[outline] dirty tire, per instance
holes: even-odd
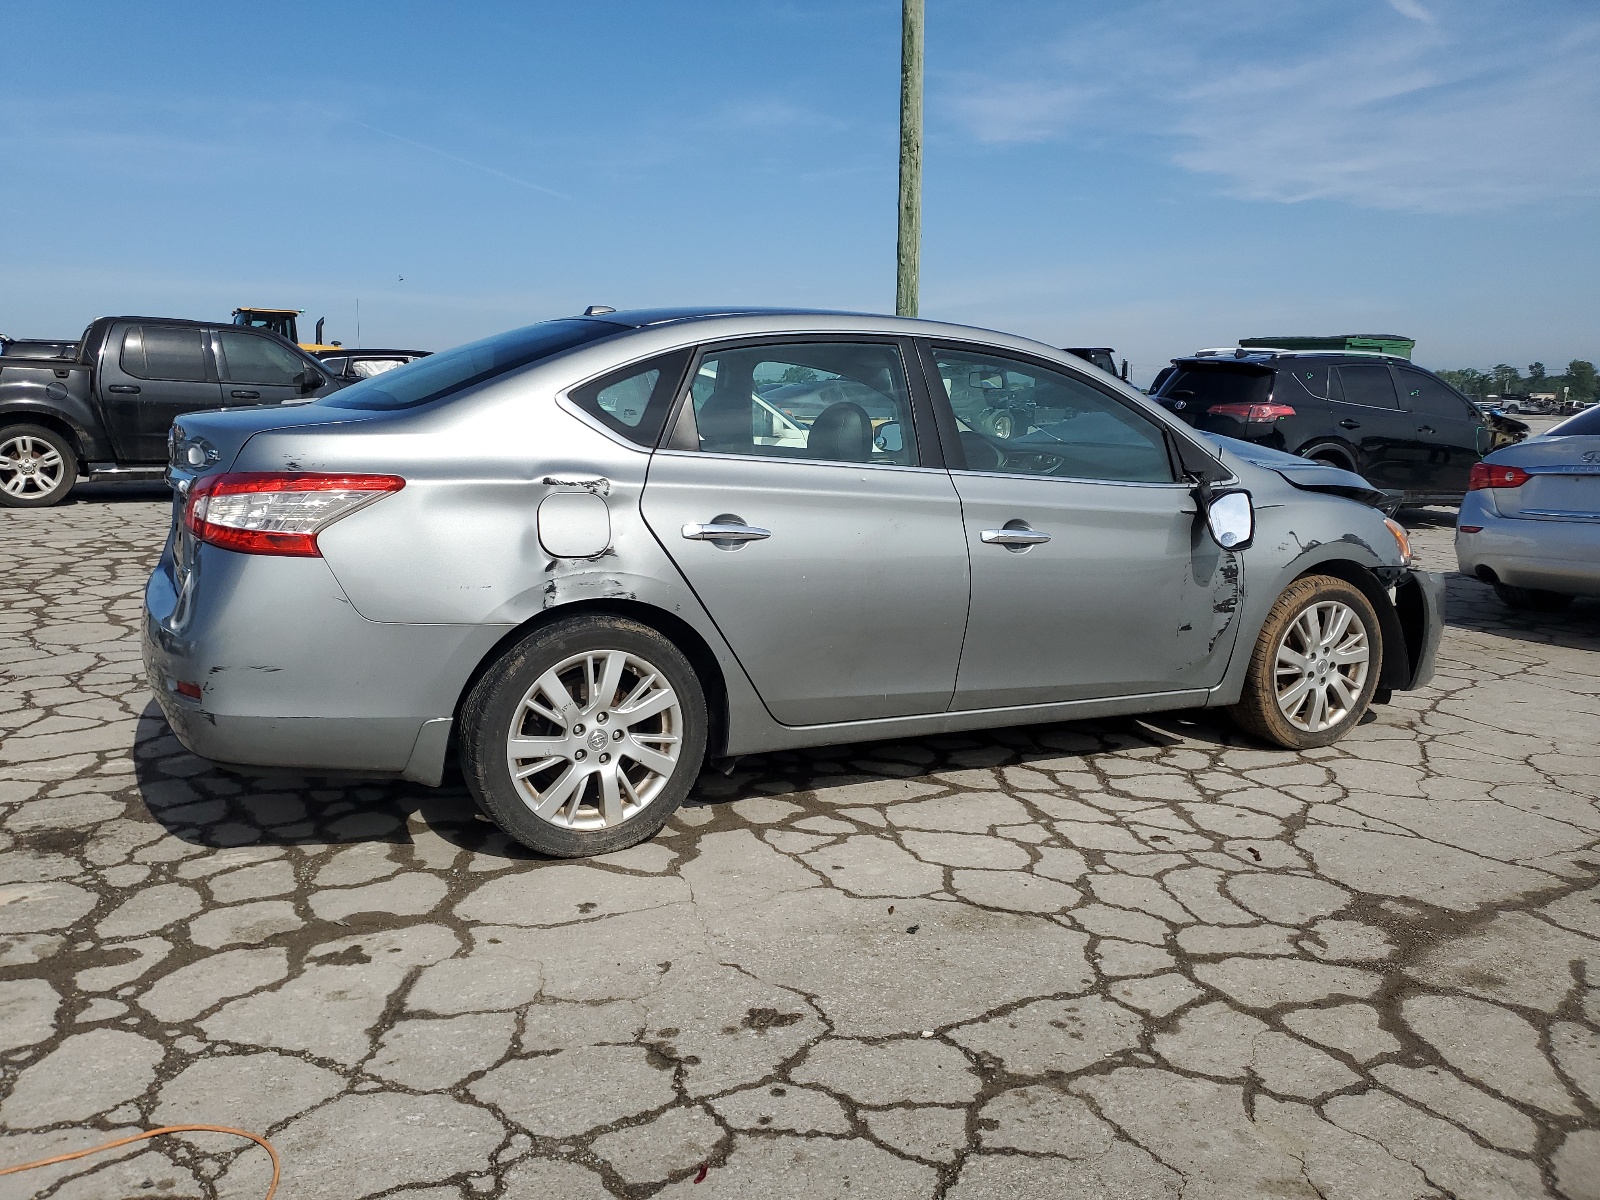
[[[1492,588],[1501,601],[1513,610],[1547,613],[1561,611],[1568,607],[1575,598],[1571,595],[1543,590],[1522,588],[1496,582]]]
[[[531,632],[508,649],[471,689],[461,713],[461,763],[468,786],[483,812],[514,840],[537,853],[566,858],[608,854],[651,838],[692,789],[705,757],[708,720],[704,691],[694,669],[678,647],[656,630],[628,618],[596,614],[566,618]]]
[[[1379,682],[1383,653],[1381,626],[1371,603],[1360,590],[1347,581],[1333,576],[1313,575],[1298,580],[1285,589],[1267,616],[1254,647],[1241,700],[1226,711],[1241,730],[1284,748],[1299,750],[1329,745],[1344,737],[1365,715]],[[1366,670],[1358,688],[1351,688],[1352,699],[1338,719],[1315,731],[1303,728],[1288,719],[1279,702],[1279,690],[1296,677],[1280,675],[1280,651],[1287,641],[1296,645],[1302,616],[1320,605],[1342,606],[1352,613],[1351,625],[1359,621],[1367,650]]]
[[[19,508],[36,508],[52,506],[64,500],[79,478],[76,453],[69,439],[52,429],[34,424],[14,424],[0,427],[0,506]]]

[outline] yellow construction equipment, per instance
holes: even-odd
[[[232,324],[267,329],[312,353],[340,348],[343,344],[337,341],[324,343],[322,339],[325,318],[319,318],[316,323],[314,340],[309,343],[301,342],[298,336],[297,318],[305,310],[253,307],[241,307],[232,311]]]

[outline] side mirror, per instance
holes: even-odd
[[[319,388],[323,381],[321,374],[311,370],[306,370],[296,376],[295,381],[301,394],[306,394]]]
[[[900,423],[896,421],[889,421],[878,427],[874,434],[874,445],[880,451],[887,453],[899,453],[903,448],[903,435]]]
[[[1252,498],[1247,491],[1231,491],[1212,496],[1206,515],[1211,537],[1222,550],[1242,551],[1252,545],[1254,534],[1254,515]]]

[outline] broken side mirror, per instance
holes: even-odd
[[[1207,522],[1211,538],[1224,550],[1241,551],[1252,545],[1254,534],[1254,515],[1252,498],[1247,491],[1228,491],[1212,495],[1206,511]]]

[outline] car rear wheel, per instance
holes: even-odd
[[[8,426],[0,430],[0,505],[11,507],[47,507],[61,502],[71,490],[78,477],[76,455],[67,439],[53,430],[37,425],[26,424]]]
[[[1248,733],[1292,750],[1326,746],[1342,738],[1365,715],[1377,686],[1382,655],[1381,626],[1367,596],[1347,581],[1331,576],[1307,576],[1290,585],[1273,606],[1256,641],[1241,701],[1229,711],[1234,721]]]
[[[1515,610],[1547,613],[1564,610],[1575,599],[1572,595],[1537,589],[1528,589],[1495,582],[1493,587],[1496,594],[1507,606]]]
[[[594,614],[561,620],[527,635],[490,668],[469,694],[462,711],[462,763],[468,785],[483,811],[512,838],[532,850],[558,857],[581,857],[617,851],[652,837],[689,793],[704,759],[708,721],[703,689],[690,663],[672,642],[639,621]]]

